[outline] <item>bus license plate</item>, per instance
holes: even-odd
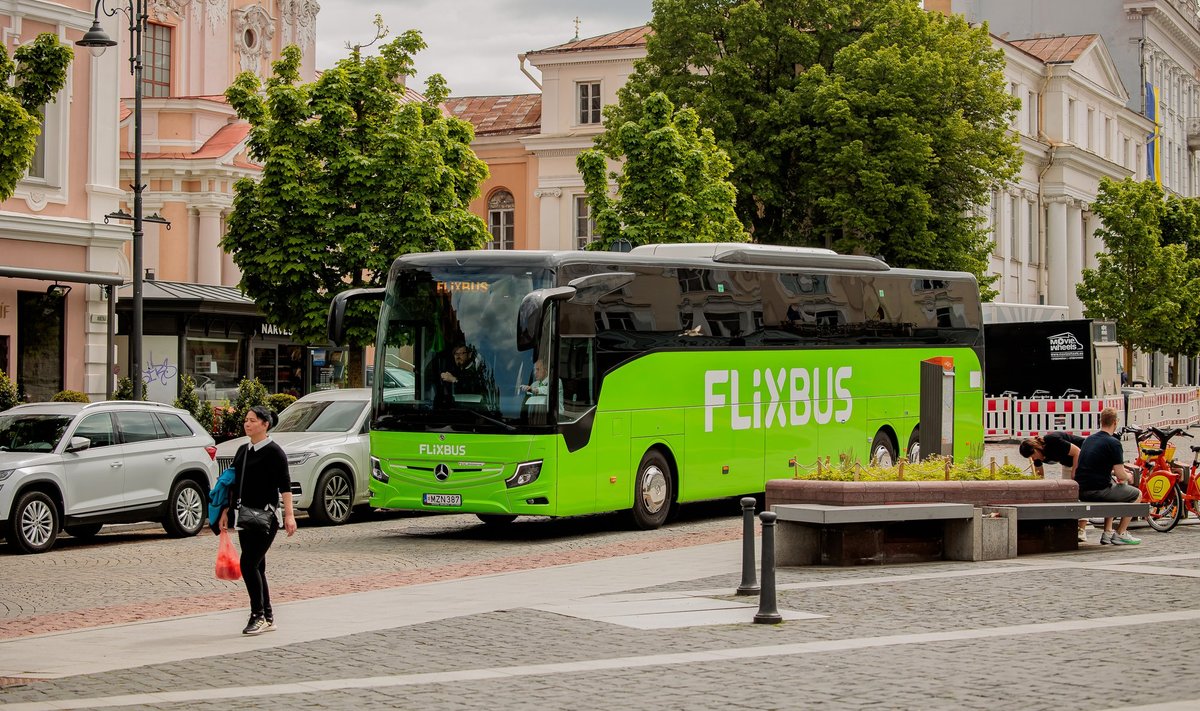
[[[423,495],[423,504],[429,506],[461,506],[461,495],[455,494],[431,494],[427,493]]]

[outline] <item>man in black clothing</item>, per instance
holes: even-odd
[[[1080,501],[1111,502],[1137,502],[1140,498],[1139,490],[1125,482],[1131,481],[1132,477],[1125,468],[1124,453],[1120,440],[1115,436],[1118,415],[1114,408],[1105,408],[1100,415],[1100,430],[1087,438],[1082,446],[1076,467],[1075,479],[1079,487]],[[1117,532],[1113,532],[1113,518],[1105,518],[1105,528],[1101,538],[1101,544],[1136,545],[1141,541],[1126,532],[1132,517],[1122,517]]]
[[[1045,478],[1043,462],[1059,463],[1062,467],[1062,478],[1074,478],[1080,450],[1085,440],[1081,436],[1064,432],[1051,432],[1041,436],[1037,436],[1025,439],[1018,449],[1023,457],[1030,458],[1038,477]],[[1086,543],[1087,519],[1079,519],[1078,540]]]
[[[446,368],[440,375],[440,379],[447,394],[454,395],[484,395],[486,391],[485,377],[482,368],[471,349],[463,344],[457,344],[452,351],[452,360]]]

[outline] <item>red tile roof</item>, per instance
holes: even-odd
[[[580,51],[645,46],[647,37],[652,31],[648,25],[644,25],[594,37],[576,40],[544,49],[531,52],[527,54],[537,54],[557,52]]]
[[[521,95],[499,96],[451,97],[443,104],[451,115],[473,124],[476,136],[537,133],[540,128],[541,108],[541,94],[523,94]]]
[[[205,142],[200,148],[193,152],[161,152],[155,153],[143,152],[143,159],[169,159],[198,160],[219,158],[226,155],[244,141],[250,130],[250,123],[239,121],[224,126]],[[122,159],[133,159],[133,153],[124,151],[120,154]]]
[[[1099,35],[1095,34],[1063,36],[1040,38],[1005,40],[1020,49],[1047,63],[1066,63],[1073,62],[1089,47],[1098,39]]]

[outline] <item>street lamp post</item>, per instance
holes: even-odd
[[[142,250],[143,234],[142,173],[142,77],[143,71],[142,40],[148,15],[148,0],[127,0],[127,6],[109,10],[103,0],[96,0],[93,25],[75,45],[87,48],[94,57],[99,57],[107,48],[118,45],[100,26],[99,21],[101,10],[109,18],[123,11],[129,19],[131,54],[129,59],[134,80],[134,160],[132,234],[132,318],[129,346],[130,377],[132,384],[134,401],[142,399],[143,385],[141,374],[143,327],[143,273]],[[122,214],[111,215],[120,218]]]

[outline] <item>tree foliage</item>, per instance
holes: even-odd
[[[12,196],[16,185],[28,169],[36,149],[37,138],[41,130],[42,109],[45,104],[54,100],[66,81],[68,67],[73,57],[73,49],[62,43],[51,32],[36,36],[33,42],[16,48],[11,60],[4,47],[0,45],[0,202]]]
[[[694,109],[676,111],[665,95],[658,91],[650,96],[639,119],[610,129],[597,140],[597,148],[582,152],[576,160],[587,190],[598,239],[590,247],[594,249],[607,249],[615,240],[623,238],[634,245],[669,242],[713,242],[744,241],[748,238],[734,211],[736,191],[727,178],[732,169],[728,156],[716,144],[711,129],[701,129]],[[621,171],[608,174],[606,158],[623,161]],[[609,176],[616,182],[618,200],[609,199]]]
[[[1167,196],[1160,185],[1152,181],[1139,182],[1129,179],[1118,182],[1104,177],[1092,209],[1104,223],[1097,233],[1106,244],[1106,251],[1097,255],[1097,269],[1084,269],[1076,291],[1084,306],[1086,317],[1116,321],[1118,340],[1130,355],[1135,348],[1147,351],[1179,352],[1196,346],[1194,331],[1200,307],[1200,245],[1196,244],[1200,212],[1196,199]]]
[[[834,248],[840,251],[876,254],[899,266],[964,269],[985,278],[990,243],[974,208],[986,202],[990,191],[1015,177],[1021,157],[1007,124],[1020,102],[1006,92],[1003,52],[992,48],[986,26],[972,29],[963,19],[922,11],[915,0],[713,0],[654,0],[648,54],[619,93],[619,104],[606,110],[609,129],[640,118],[652,93],[663,91],[676,106],[694,108],[733,162],[738,214],[757,242]]]
[[[249,155],[263,166],[260,181],[239,180],[227,234],[222,243],[242,271],[242,286],[272,323],[290,331],[298,341],[324,344],[328,307],[333,295],[348,288],[382,286],[393,259],[408,252],[481,248],[489,236],[483,221],[467,210],[488,170],[470,149],[474,129],[466,122],[443,115],[439,106],[449,94],[440,74],[428,79],[424,102],[406,101],[403,80],[414,73],[412,56],[426,46],[418,32],[410,30],[381,47],[378,57],[363,57],[357,48],[312,83],[299,82],[300,49],[286,47],[262,95],[258,77],[245,71],[225,93],[240,117],[250,122]],[[348,343],[372,343],[377,304],[359,302],[349,310]]]

